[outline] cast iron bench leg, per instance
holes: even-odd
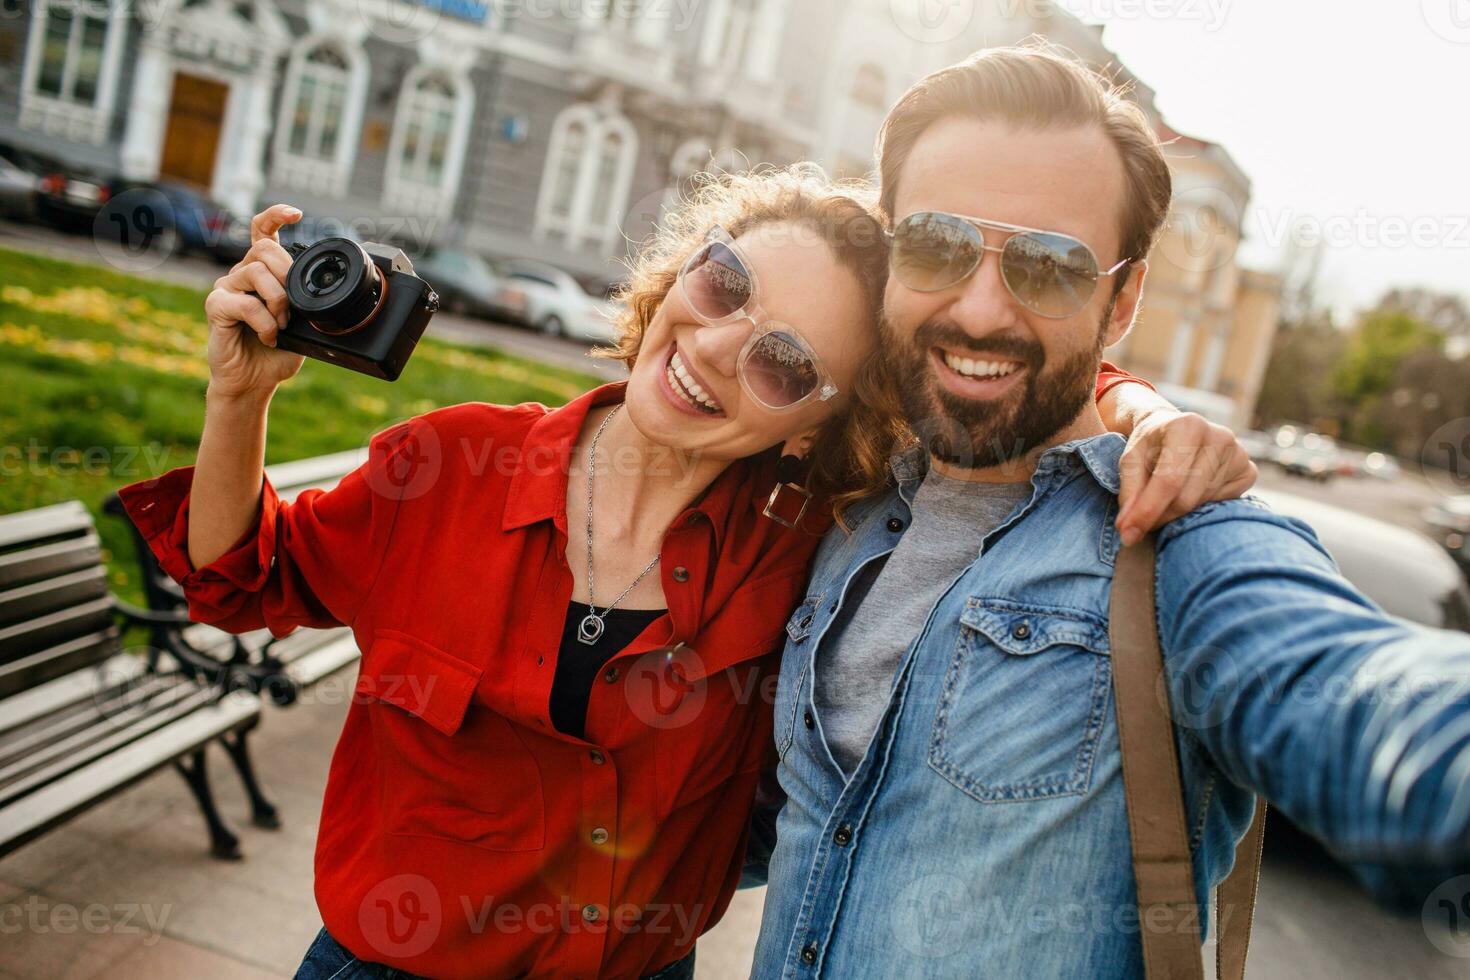
[[[211,839],[211,852],[214,857],[224,860],[239,860],[242,856],[240,851],[238,838],[232,833],[219,815],[207,777],[205,747],[201,746],[186,759],[177,760],[174,765],[183,777],[193,793],[206,821]]]
[[[277,809],[264,795],[260,788],[254,771],[247,740],[248,733],[256,727],[257,721],[236,732],[223,734],[221,741],[233,762],[250,800],[252,809],[252,822],[255,826],[268,829],[278,829],[281,825]]]

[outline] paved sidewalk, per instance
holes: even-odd
[[[348,667],[289,710],[267,710],[253,748],[264,784],[282,814],[283,828],[272,832],[249,826],[247,801],[222,751],[210,747],[211,776],[223,813],[240,837],[245,859],[235,863],[209,858],[202,819],[180,776],[166,770],[0,861],[0,977],[29,980],[259,980],[291,976],[321,923],[312,895],[312,861],[319,810],[331,753],[346,713],[355,667]],[[699,942],[699,980],[747,978],[763,892],[742,892],[723,923]]]

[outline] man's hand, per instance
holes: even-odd
[[[1192,511],[1205,502],[1237,498],[1253,486],[1259,473],[1244,447],[1227,427],[1212,423],[1198,414],[1169,409],[1150,413],[1135,424],[1121,462],[1120,510],[1115,523],[1125,545],[1132,545],[1147,532]]]

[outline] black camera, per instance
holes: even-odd
[[[430,285],[414,274],[411,262],[399,248],[375,243],[359,243],[344,237],[330,237],[309,245],[292,244],[285,247],[294,259],[285,283],[290,310],[289,322],[278,334],[277,347],[389,381],[396,381],[440,302]]]

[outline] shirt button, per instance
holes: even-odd
[[[816,962],[818,949],[814,942],[806,945],[802,950],[800,954],[800,958],[803,963],[810,966]]]
[[[672,577],[675,582],[683,583],[688,581],[689,575],[687,568],[680,566],[676,566],[672,571]]]
[[[599,920],[601,916],[600,910],[594,905],[585,905],[582,910],[582,916],[585,921],[590,922],[594,922]]]
[[[599,827],[592,831],[590,836],[593,843],[598,845],[605,844],[609,838],[608,830]]]
[[[1018,640],[1026,640],[1031,634],[1031,629],[1029,623],[1023,621],[1015,625],[1012,630],[1012,637]]]
[[[803,718],[804,724],[807,729],[813,729],[815,724],[815,719],[810,709],[805,711]]]
[[[620,675],[620,670],[616,667],[610,667],[603,673],[603,680],[610,684],[615,683]]]
[[[852,827],[848,824],[842,824],[834,834],[833,839],[836,844],[840,846],[846,846],[851,842],[853,835]]]
[[[589,758],[592,763],[599,766],[604,764],[606,760],[604,754],[599,750],[593,750],[589,751]]]
[[[903,522],[895,517],[889,519],[887,522],[887,529],[891,532],[896,533],[903,530]]]

